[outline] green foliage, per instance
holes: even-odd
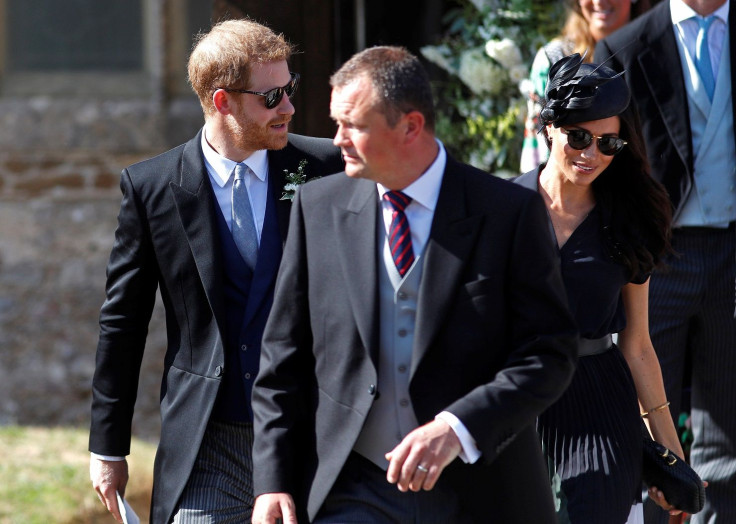
[[[679,435],[682,447],[685,454],[685,459],[689,461],[690,452],[693,440],[693,435],[691,425],[691,418],[689,412],[681,412],[678,418],[677,430]]]
[[[421,48],[424,57],[447,72],[447,79],[434,83],[438,102],[437,134],[455,156],[476,166],[497,173],[504,170],[516,173],[518,169],[526,107],[526,91],[520,86],[526,78],[537,50],[559,32],[564,12],[562,3],[557,1],[521,0],[459,0],[457,7],[449,11],[445,18],[446,34],[438,44]]]

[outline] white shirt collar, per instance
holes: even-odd
[[[683,0],[670,0],[670,6],[672,21],[674,25],[678,24],[693,17],[700,16],[692,8],[685,4]],[[728,17],[730,0],[727,0],[723,5],[716,10],[713,14],[714,15],[726,24],[728,24]]]
[[[220,187],[224,187],[228,182],[237,163],[221,155],[210,146],[206,139],[205,132],[203,128],[201,141],[201,145],[206,165],[214,180]],[[267,150],[263,149],[255,152],[243,161],[253,172],[259,180],[264,181],[267,179],[268,167]]]
[[[438,198],[447,160],[447,156],[444,146],[440,140],[435,139],[439,147],[438,153],[434,161],[424,173],[416,180],[411,184],[401,191],[411,198],[415,202],[434,212]],[[380,184],[377,184],[378,191],[381,198],[389,189]]]

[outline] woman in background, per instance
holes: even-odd
[[[549,150],[538,135],[539,127],[538,116],[541,108],[539,103],[544,94],[550,65],[565,56],[575,53],[582,54],[587,62],[592,62],[596,42],[610,34],[650,8],[650,0],[567,0],[568,14],[560,36],[554,39],[539,50],[533,62],[528,83],[529,94],[520,169],[521,173],[534,169],[541,162],[547,159]]]
[[[608,524],[643,522],[641,505],[642,425],[640,416],[646,418],[653,438],[683,457],[683,453],[669,411],[659,364],[649,336],[648,319],[648,276],[669,249],[671,208],[664,188],[650,176],[639,125],[634,110],[629,106],[630,93],[624,78],[605,66],[583,63],[581,55],[566,56],[550,69],[545,102],[540,113],[544,137],[551,151],[548,162],[517,178],[516,182],[542,194],[550,219],[550,230],[559,248],[562,273],[571,309],[581,334],[580,356],[573,382],[560,399],[538,418],[538,429],[546,457],[560,522]],[[674,514],[678,513],[655,488],[649,491],[654,501]],[[612,342],[612,333],[618,333],[617,345]]]

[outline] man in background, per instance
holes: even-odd
[[[667,187],[674,209],[673,254],[666,262],[666,269],[652,274],[650,288],[650,325],[652,340],[659,356],[672,416],[679,416],[684,383],[690,383],[693,442],[689,461],[707,483],[705,509],[693,517],[692,523],[736,522],[736,389],[732,386],[736,370],[736,321],[734,317],[734,283],[736,279],[736,141],[732,92],[736,71],[731,58],[736,56],[736,39],[729,35],[736,26],[736,17],[727,0],[669,0],[661,2],[649,12],[597,44],[595,59],[625,73],[641,117],[652,175]],[[647,522],[666,522],[667,514],[652,504],[646,504]],[[664,410],[652,416],[668,416],[668,410]]]

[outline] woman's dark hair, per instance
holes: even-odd
[[[610,255],[626,267],[630,278],[650,272],[661,263],[664,256],[672,251],[670,242],[672,211],[670,200],[664,186],[651,177],[637,111],[632,103],[620,116],[620,137],[627,141],[627,145],[614,158],[608,168],[599,175],[592,185],[597,204],[600,206],[605,243]]]

